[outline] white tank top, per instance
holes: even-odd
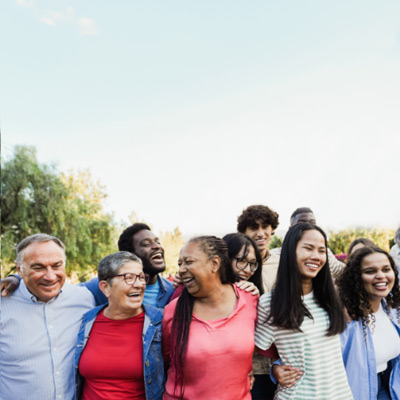
[[[372,333],[372,337],[375,353],[377,373],[386,370],[388,361],[397,357],[400,353],[400,337],[381,304],[380,305],[379,310],[374,315],[376,319],[374,332]]]

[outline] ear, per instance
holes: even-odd
[[[107,298],[111,297],[110,296],[110,285],[107,281],[103,280],[99,282],[99,287],[100,289]]]
[[[20,276],[24,275],[23,274],[23,268],[18,264],[16,264],[17,271]]]
[[[211,270],[214,274],[215,273],[219,270],[221,263],[220,257],[216,256],[215,256],[210,259],[211,265]]]

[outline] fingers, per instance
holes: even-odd
[[[180,277],[179,274],[176,274],[173,281],[173,285],[174,289],[176,289],[183,284],[183,282]]]

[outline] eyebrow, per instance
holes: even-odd
[[[305,242],[303,245],[307,245],[311,247],[325,248],[324,249],[327,247],[325,245],[321,246],[316,246],[313,244]]]
[[[34,267],[45,267],[47,266],[41,263],[34,263],[28,266],[31,268]],[[52,264],[50,265],[53,266],[58,264],[62,264],[65,262],[62,260],[58,260],[60,261],[55,262]]]

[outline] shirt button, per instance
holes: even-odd
[[[56,375],[59,375],[59,371],[56,371]]]
[[[148,382],[148,384],[151,384],[152,383],[152,379],[149,379]]]
[[[147,360],[145,364],[147,366],[149,366],[149,361]]]
[[[53,351],[57,351],[57,348],[55,347],[54,346]]]

